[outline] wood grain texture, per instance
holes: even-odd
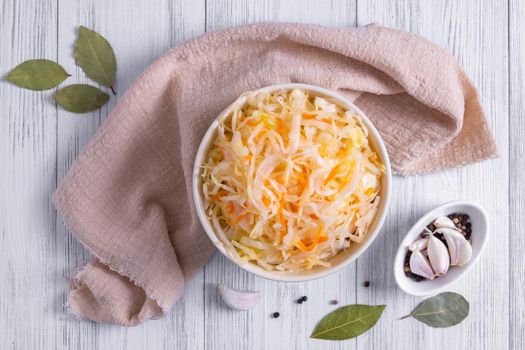
[[[510,117],[510,143],[509,162],[510,166],[509,207],[510,238],[509,251],[510,258],[509,275],[510,284],[508,297],[511,304],[509,315],[509,347],[514,350],[525,349],[525,292],[524,288],[525,276],[525,266],[523,262],[523,253],[525,249],[525,236],[522,231],[525,226],[525,157],[525,143],[523,139],[525,134],[525,121],[523,117],[525,95],[524,91],[525,77],[525,39],[522,34],[525,28],[523,21],[525,14],[525,5],[522,1],[514,0],[509,2],[509,71],[510,101],[509,105]]]
[[[72,53],[78,25],[82,24],[103,34],[114,47],[117,57],[117,95],[100,111],[79,115],[57,109],[50,98],[53,91],[40,93],[20,89],[4,82],[0,83],[0,186],[0,307],[0,349],[423,349],[524,349],[525,313],[523,283],[525,275],[521,252],[525,247],[525,237],[521,232],[525,207],[525,159],[525,123],[522,119],[525,47],[521,34],[525,6],[518,0],[503,1],[359,0],[161,0],[153,2],[145,0],[42,0],[0,0],[0,75],[29,57],[56,59],[72,76],[64,83],[85,82],[93,84],[75,64]],[[499,158],[462,168],[421,177],[395,178],[392,202],[388,218],[379,237],[358,261],[337,274],[313,282],[288,284],[268,281],[244,272],[219,254],[187,285],[183,298],[166,317],[131,329],[77,320],[67,309],[67,278],[90,257],[56,215],[49,196],[122,94],[149,64],[170,47],[204,32],[259,21],[303,22],[349,27],[373,22],[410,31],[432,40],[456,57],[478,88],[498,145]],[[413,320],[397,320],[420,302],[421,298],[410,297],[396,288],[391,271],[398,243],[421,214],[443,202],[458,198],[473,200],[483,205],[489,214],[493,238],[481,260],[467,276],[450,289],[465,295],[471,304],[471,315],[461,325],[448,329],[431,329]],[[328,303],[335,298],[342,305],[351,303],[388,304],[383,317],[371,331],[351,341],[331,342],[308,339],[311,331],[322,316],[337,307]],[[257,307],[247,312],[232,311],[224,306],[215,290],[219,281],[233,288],[263,291],[265,298]],[[308,296],[308,302],[300,305],[293,302],[302,295]],[[282,313],[278,320],[269,316],[276,311]],[[368,289],[361,284],[366,279],[372,284]]]
[[[21,89],[2,81],[0,89],[0,255],[2,259],[0,266],[0,348],[32,349],[45,348],[55,348],[60,341],[55,335],[60,331],[56,307],[60,302],[55,293],[56,260],[59,253],[55,250],[55,215],[50,199],[56,180],[56,109],[50,97],[51,92],[35,92]],[[2,1],[0,17],[0,64],[2,77],[13,67],[27,59],[38,58],[56,59],[57,8],[54,0],[30,0],[22,2],[12,1]]]

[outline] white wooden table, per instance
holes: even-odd
[[[71,56],[77,25],[83,24],[105,35],[115,48],[118,62],[118,90],[120,96],[148,65],[167,49],[204,32],[256,21],[287,21],[351,27],[375,22],[417,33],[439,44],[456,57],[480,90],[483,104],[498,145],[500,158],[462,168],[422,177],[396,178],[388,219],[379,237],[358,261],[335,275],[308,283],[287,284],[268,281],[245,273],[218,254],[187,286],[184,296],[166,317],[134,328],[127,328],[76,320],[66,306],[67,280],[74,270],[89,259],[89,255],[64,226],[51,204],[51,195],[74,160],[115,103],[115,98],[100,111],[78,116],[57,108],[51,101],[49,92],[37,93],[17,88],[4,82],[0,86],[0,349],[403,349],[525,349],[525,266],[523,259],[525,244],[525,183],[525,122],[523,118],[525,69],[524,3],[518,0],[404,1],[378,0],[156,0],[0,0],[0,75],[24,60],[37,57],[57,60],[74,76],[67,81],[87,81]],[[492,234],[490,242],[481,260],[469,274],[450,289],[463,294],[471,303],[470,315],[462,324],[448,329],[430,329],[414,320],[397,320],[422,300],[405,294],[396,287],[391,269],[399,240],[420,214],[445,201],[458,198],[473,200],[482,204],[490,215]],[[383,317],[373,330],[353,340],[338,342],[311,340],[309,335],[317,321],[336,306],[328,304],[333,298],[341,303],[388,304]],[[223,306],[215,292],[218,281],[241,289],[260,290],[265,294],[264,301],[250,312],[234,312]],[[309,301],[301,306],[292,302],[301,295],[308,295]],[[282,313],[279,319],[269,317],[275,311]],[[372,283],[368,289],[361,285],[366,279]]]

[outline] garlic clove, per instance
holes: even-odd
[[[227,287],[222,284],[218,284],[218,290],[225,304],[231,308],[237,310],[246,310],[250,309],[260,302],[262,296],[262,292],[247,292],[235,290]]]
[[[408,249],[413,252],[414,251],[416,250],[421,251],[427,248],[429,240],[428,236],[423,238],[421,238],[415,241],[408,246]]]
[[[450,264],[453,266],[462,266],[467,263],[470,259],[472,254],[472,248],[470,243],[466,239],[463,235],[454,229],[446,228],[439,228],[435,232],[443,234],[447,243],[450,256]]]
[[[444,243],[435,236],[431,236],[429,240],[427,251],[428,257],[433,270],[437,276],[442,276],[447,272],[450,265],[450,259],[448,250]]]
[[[411,272],[427,279],[433,280],[436,276],[428,260],[418,249],[412,252],[409,263]]]
[[[456,229],[456,227],[453,221],[449,218],[445,216],[441,216],[441,217],[436,218],[433,223],[436,228],[447,228]]]

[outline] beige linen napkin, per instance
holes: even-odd
[[[402,175],[426,173],[467,164],[495,156],[496,149],[475,88],[453,58],[435,45],[417,35],[378,26],[359,28],[330,28],[314,25],[261,23],[206,34],[172,49],[148,68],[125,94],[72,167],[54,195],[54,203],[73,233],[94,255],[94,259],[76,273],[71,282],[70,305],[78,316],[100,322],[134,325],[166,313],[181,296],[185,280],[192,277],[210,258],[213,248],[199,224],[193,205],[191,190],[191,172],[196,151],[202,136],[212,120],[243,92],[278,83],[299,82],[322,86],[346,94],[369,116],[380,132],[388,148],[394,171]]]

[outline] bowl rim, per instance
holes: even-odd
[[[324,277],[334,273],[347,266],[362,255],[379,234],[388,212],[391,195],[392,179],[391,166],[387,150],[379,133],[366,114],[345,97],[331,90],[313,85],[298,83],[285,83],[262,87],[250,92],[265,92],[279,90],[289,90],[297,88],[333,99],[346,108],[354,110],[360,117],[367,128],[375,143],[375,151],[378,152],[385,166],[385,173],[382,180],[384,189],[382,196],[382,211],[376,216],[375,227],[373,231],[369,232],[365,241],[359,244],[358,248],[350,255],[335,266],[310,271],[306,274],[293,275],[292,272],[269,271],[249,262],[242,264],[231,257],[217,237],[205,212],[199,186],[200,166],[211,142],[220,120],[230,110],[240,97],[249,92],[244,92],[238,97],[213,120],[202,138],[195,156],[192,177],[192,184],[193,204],[195,208],[201,225],[209,238],[217,249],[231,261],[241,268],[260,277],[275,281],[288,282],[297,282],[308,281]]]
[[[453,200],[444,203],[426,212],[416,223],[412,225],[403,238],[400,243],[395,257],[393,267],[394,278],[398,287],[406,293],[415,296],[427,296],[436,294],[442,291],[465,276],[468,271],[476,264],[483,252],[487,243],[487,239],[490,231],[489,221],[487,213],[480,205],[475,202],[466,200]],[[460,268],[454,277],[448,280],[435,279],[429,282],[435,286],[425,291],[418,292],[410,289],[402,279],[404,275],[402,260],[404,259],[408,249],[408,242],[409,238],[416,234],[419,234],[429,222],[436,218],[436,213],[456,206],[465,208],[467,207],[471,208],[480,213],[486,227],[485,231],[479,236],[479,248],[474,252],[470,261],[465,265]]]

